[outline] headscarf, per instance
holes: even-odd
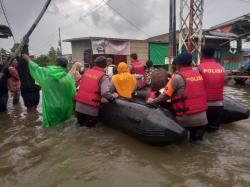
[[[127,64],[123,62],[121,62],[118,66],[118,74],[117,74],[112,77],[112,81],[116,89],[116,90],[120,96],[128,98],[132,98],[132,94],[136,87],[137,83],[136,79],[130,72]]]
[[[127,64],[123,62],[122,62],[120,63],[119,63],[118,67],[117,71],[118,69],[118,74],[123,73],[129,72],[129,69]]]
[[[80,71],[83,66],[84,68],[84,65],[83,64],[79,62],[75,62],[68,73],[70,75],[73,77],[76,83],[81,79],[81,76]]]

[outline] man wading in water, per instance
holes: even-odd
[[[41,67],[32,61],[30,57],[26,54],[23,55],[24,60],[28,63],[28,67],[31,75],[42,88],[42,107],[43,119],[45,127],[50,127],[55,125],[63,121],[70,119],[72,115],[73,109],[73,98],[75,95],[76,90],[75,86],[75,82],[72,77],[73,76],[68,75],[66,67],[68,63],[67,59],[61,57],[56,60],[56,66]]]

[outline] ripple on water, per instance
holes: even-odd
[[[14,108],[9,104],[10,109],[8,114],[0,114],[0,186],[16,186],[20,187],[35,186],[77,186],[179,186],[187,187],[200,186],[249,186],[250,182],[250,135],[250,120],[241,121],[233,124],[223,125],[219,132],[211,134],[206,134],[203,142],[199,144],[192,144],[186,143],[178,145],[170,145],[162,147],[154,147],[146,145],[135,139],[121,132],[101,124],[96,128],[81,128],[75,125],[77,120],[73,119],[53,128],[46,129],[42,126],[41,117],[41,113],[27,113],[21,102],[21,105]],[[250,107],[250,89],[246,87],[231,86],[225,88],[226,94],[234,97],[245,105]]]

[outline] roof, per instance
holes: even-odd
[[[248,13],[248,14],[241,16],[231,20],[225,22],[214,26],[209,29],[210,30],[221,30],[227,27],[228,27],[228,32],[229,32],[240,35],[241,34],[245,33],[250,32],[250,13]]]
[[[211,27],[211,29],[215,29],[230,25],[237,23],[235,22],[244,21],[250,21],[250,13],[247,14],[236,18],[235,18],[231,20],[229,20],[225,22]]]
[[[226,40],[234,38],[236,38],[241,34],[250,32],[250,13],[247,14],[228,21],[214,26],[209,29],[205,30],[203,30],[203,35],[204,33],[206,38],[217,39],[222,39]],[[169,33],[165,33],[157,36],[152,37],[147,39],[148,42],[165,43],[169,43]],[[225,32],[225,30],[221,29],[226,27],[228,26],[232,26],[231,27],[227,29],[231,32]],[[176,39],[178,42],[179,35],[179,31],[176,31]]]
[[[144,41],[146,40],[134,39],[130,39],[120,38],[116,38],[100,37],[78,37],[80,38],[76,38],[66,39],[62,41],[65,42],[70,42],[77,41],[88,40],[92,40],[105,39],[110,40],[125,41]]]
[[[205,38],[218,39],[224,39],[226,40],[231,39],[235,37],[237,37],[238,36],[232,33],[225,34],[225,33],[217,31],[211,31],[207,32],[206,30],[203,30],[204,33],[206,33],[205,36]],[[164,33],[166,34],[163,34],[149,38],[147,40],[148,42],[155,43],[169,43],[169,33]],[[179,31],[177,31],[176,34],[176,40],[178,43],[179,39]]]
[[[0,38],[7,38],[12,36],[12,33],[9,27],[5,25],[0,25]]]
[[[147,40],[148,42],[161,43],[169,43],[169,33],[165,33],[165,34],[158,35],[153,37],[148,38]],[[179,31],[176,31],[176,39],[178,42],[179,32]]]

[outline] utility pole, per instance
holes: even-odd
[[[179,45],[179,52],[188,51],[193,55],[195,64],[199,64],[200,62],[201,53],[202,39],[203,39],[202,34],[203,18],[203,14],[204,0],[180,0],[180,24]]]
[[[172,62],[174,57],[175,59],[176,55],[176,0],[170,0],[170,5],[169,26],[169,68],[169,72],[172,72]]]
[[[3,73],[8,67],[11,61],[18,56],[18,55],[22,50],[25,45],[28,41],[30,36],[36,27],[46,11],[51,2],[51,0],[47,0],[41,11],[38,16],[35,20],[33,24],[31,26],[28,31],[24,36],[22,40],[22,41],[18,47],[12,55],[12,56],[9,60],[9,61],[5,63],[1,71],[0,72],[0,80],[1,80],[4,74]]]
[[[61,54],[62,56],[62,46],[61,37],[60,26],[58,30],[59,34],[59,38],[58,43]]]

